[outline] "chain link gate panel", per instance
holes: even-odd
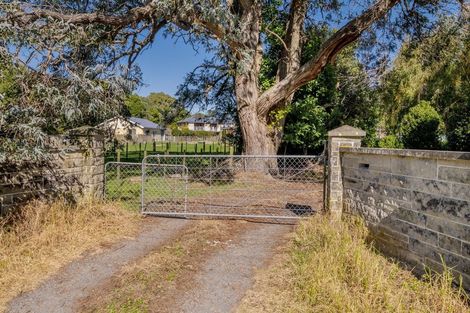
[[[142,164],[142,178],[141,209],[142,213],[166,216],[183,215],[184,217],[187,207],[188,170],[184,165],[164,164],[156,164],[148,163],[144,160]]]
[[[133,209],[139,209],[141,205],[142,175],[142,163],[111,162],[107,162],[105,166],[104,194],[106,199],[114,201],[119,201],[126,207]]]
[[[323,167],[319,163],[319,156],[263,156],[177,155],[152,155],[146,157],[142,163],[143,182],[141,207],[144,214],[168,216],[242,218],[281,219],[295,219],[312,214],[321,209],[322,197]]]

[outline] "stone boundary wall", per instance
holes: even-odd
[[[470,153],[461,152],[358,148],[340,148],[343,191],[343,212],[362,216],[368,224],[377,247],[384,253],[412,264],[418,273],[422,273],[425,265],[434,270],[442,270],[441,257],[449,267],[462,276],[465,288],[470,290]]]
[[[5,214],[13,207],[36,196],[45,196],[57,192],[64,192],[75,197],[79,195],[91,195],[95,197],[101,197],[104,189],[104,142],[102,136],[96,135],[80,136],[57,136],[49,138],[50,144],[51,161],[28,167],[22,168],[3,167],[4,170],[0,173],[0,215]]]

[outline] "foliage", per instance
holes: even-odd
[[[148,119],[162,126],[166,126],[176,122],[182,119],[188,115],[188,111],[174,98],[162,92],[152,93],[145,97],[140,96],[136,94],[132,94],[126,97],[125,104],[129,115]]]
[[[446,133],[448,144],[447,148],[451,150],[464,151],[470,151],[470,98],[467,102],[455,103],[450,105],[447,112],[446,117]]]
[[[385,54],[383,48],[391,48],[407,34],[418,35],[433,25],[433,16],[442,12],[455,12],[457,7],[448,5],[449,0],[415,1],[412,5],[396,0],[371,2],[365,1],[353,6],[337,0],[319,1],[197,1],[181,0],[141,1],[73,0],[57,1],[41,0],[24,2],[17,0],[0,2],[0,60],[11,59],[12,64],[26,68],[28,73],[18,80],[21,86],[20,106],[14,101],[9,104],[11,108],[19,106],[21,110],[33,108],[26,115],[38,115],[45,119],[44,127],[37,127],[39,131],[56,132],[86,124],[95,125],[105,118],[121,112],[122,100],[141,82],[141,72],[134,64],[141,52],[152,44],[159,32],[182,39],[196,48],[204,49],[214,54],[214,60],[200,68],[200,72],[190,77],[191,84],[195,86],[186,98],[203,100],[200,95],[213,95],[212,99],[223,99],[221,106],[230,106],[232,115],[237,111],[231,105],[236,100],[237,110],[256,112],[256,119],[247,114],[241,114],[240,125],[246,138],[256,139],[256,133],[271,133],[267,124],[271,112],[289,107],[294,92],[318,76],[323,68],[332,61],[342,49],[361,38],[361,45],[370,55],[377,54],[376,60]],[[314,45],[320,47],[313,54],[305,54],[300,47],[306,31],[313,25],[330,28],[343,26],[317,41]],[[266,51],[274,52],[270,47],[275,39],[278,43],[271,75],[263,82],[260,64]],[[23,141],[23,136],[32,143],[32,150],[37,148],[39,133],[29,136],[34,132],[21,130],[19,125],[16,130],[7,131],[10,141]],[[250,150],[265,153],[271,151],[277,136],[266,136],[262,145],[254,140],[249,141]],[[158,109],[146,112],[155,120],[167,125],[172,119]],[[280,123],[271,129],[275,133],[282,128],[282,117]],[[343,110],[338,120],[346,116]],[[301,61],[297,56],[303,54]]]
[[[438,149],[442,146],[440,141],[442,132],[442,119],[438,112],[426,101],[421,101],[419,104],[411,108],[407,114],[403,118],[400,125],[400,130],[401,140],[405,148],[418,149]]]
[[[106,119],[119,113],[122,108],[119,98],[127,90],[132,87],[128,82],[117,76],[108,80],[94,79],[89,79],[90,72],[82,73],[81,77],[73,76],[62,79],[54,77],[50,77],[37,73],[26,67],[14,63],[12,59],[2,54],[0,50],[0,162],[5,163],[21,164],[29,162],[40,162],[47,159],[48,135],[64,133],[68,130],[85,125],[96,125]]]
[[[187,126],[179,127],[175,124],[174,123],[171,127],[172,135],[175,136],[185,136],[204,137],[208,137],[216,135],[214,132],[199,130],[196,131],[190,130]]]
[[[470,103],[470,39],[465,17],[455,17],[445,16],[440,19],[435,30],[429,32],[423,40],[408,40],[403,46],[394,62],[392,70],[386,74],[382,83],[382,97],[387,113],[384,117],[388,133],[398,133],[401,119],[410,109],[422,100],[428,101],[442,117],[445,125],[448,148],[454,150],[470,150],[469,138],[470,130],[470,121],[468,112]]]
[[[133,93],[133,94],[127,96],[124,102],[125,102],[125,106],[128,112],[127,112],[130,116],[143,118],[146,117],[146,106],[145,99],[142,97],[138,95]]]
[[[322,148],[327,131],[345,124],[360,128],[366,131],[365,145],[374,145],[375,141],[377,124],[379,120],[380,104],[378,100],[377,93],[371,85],[370,78],[354,54],[354,48],[344,50],[339,54],[335,63],[327,66],[319,77],[297,91],[291,109],[287,112],[284,135],[284,139],[292,148],[305,151],[305,149],[316,152]],[[305,53],[315,53],[310,50],[315,48],[315,42],[321,42],[315,35],[311,39],[314,43],[306,42]]]
[[[288,114],[291,116],[295,117],[295,121],[288,121],[285,126],[284,141],[289,144],[295,147],[301,147],[305,155],[308,150],[315,151],[323,148],[323,143],[327,131],[326,126],[328,115],[324,107],[318,104],[318,99],[312,96],[311,96],[294,103]]]
[[[379,140],[377,144],[379,148],[398,149],[403,148],[403,145],[399,139],[394,135],[387,135]]]

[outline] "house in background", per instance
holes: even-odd
[[[230,129],[234,127],[233,123],[225,123],[219,120],[215,117],[206,116],[202,114],[196,114],[177,122],[178,128],[182,128],[186,127],[192,131],[205,131],[217,133],[227,129]]]
[[[155,123],[143,118],[133,117],[125,117],[119,116],[110,119],[100,124],[100,127],[104,128],[114,134],[115,138],[121,139],[125,139],[136,140],[142,139],[165,140],[165,128]]]

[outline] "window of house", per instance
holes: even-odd
[[[204,123],[195,123],[194,125],[194,129],[197,130],[204,130]]]

